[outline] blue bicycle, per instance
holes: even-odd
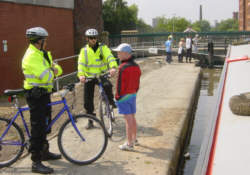
[[[48,131],[53,125],[62,115],[66,110],[69,119],[64,122],[59,131],[58,138],[57,142],[61,153],[67,160],[73,163],[80,165],[84,165],[89,164],[97,160],[104,152],[107,146],[108,140],[105,130],[101,121],[96,118],[90,115],[82,114],[76,115],[72,115],[70,111],[70,107],[68,105],[65,97],[69,92],[73,92],[73,98],[75,98],[74,84],[72,84],[67,86],[64,90],[60,92],[61,100],[56,101],[49,104],[47,104],[52,106],[54,105],[63,104],[62,108],[53,119],[49,125],[47,129]],[[24,117],[23,112],[30,109],[27,107],[20,107],[18,99],[18,95],[23,94],[25,90],[21,89],[17,90],[5,90],[4,94],[8,96],[11,102],[15,101],[13,102],[18,112],[10,119],[0,117],[0,168],[10,165],[17,161],[24,151],[24,147],[28,149],[29,145],[30,132],[27,124]],[[19,126],[15,121],[19,115],[21,119],[24,126],[24,130],[26,131],[28,139],[25,139],[22,129]],[[92,120],[94,124],[95,128],[88,130],[85,127],[88,122],[88,120]]]
[[[109,136],[107,137],[112,137],[113,133],[113,123],[115,122],[115,118],[113,108],[110,104],[106,93],[105,92],[103,86],[103,81],[101,80],[110,78],[110,76],[109,72],[108,72],[97,76],[85,79],[87,80],[85,81],[90,81],[96,78],[99,89],[99,115],[102,122],[104,126],[106,133]]]

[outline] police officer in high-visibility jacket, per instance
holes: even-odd
[[[96,115],[92,112],[94,112],[94,88],[96,83],[97,85],[97,80],[95,79],[85,82],[88,77],[94,77],[108,71],[112,77],[115,73],[118,66],[115,58],[112,54],[110,49],[105,45],[97,41],[98,33],[97,29],[88,29],[85,33],[87,44],[84,48],[81,49],[78,60],[78,76],[81,83],[84,83],[84,107],[88,115],[89,114]],[[104,89],[108,97],[110,103],[115,109],[114,97],[112,91],[112,85],[110,81],[106,79],[103,80]],[[92,121],[91,120],[85,128],[89,129],[93,127]]]
[[[25,79],[24,82],[24,88],[26,91],[26,98],[28,105],[30,108],[31,137],[30,142],[30,148],[32,163],[32,172],[40,173],[45,174],[52,173],[53,169],[42,164],[41,161],[48,160],[53,160],[62,158],[60,154],[56,154],[49,152],[49,145],[46,136],[49,133],[45,131],[48,124],[51,120],[51,106],[46,105],[50,102],[50,93],[52,92],[53,84],[53,79],[57,76],[61,75],[62,71],[61,67],[53,62],[50,52],[45,51],[46,46],[47,42],[48,32],[44,28],[40,27],[35,27],[27,30],[26,32],[26,36],[30,43],[28,48],[22,60],[22,68]]]

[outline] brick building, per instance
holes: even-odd
[[[88,28],[95,28],[100,32],[104,31],[103,30],[102,8],[102,0],[75,0],[74,20],[75,22],[75,34],[74,32],[75,38],[75,49],[76,53],[78,53],[80,49],[86,42],[85,43],[85,38],[83,37],[85,32]]]
[[[242,31],[249,31],[250,29],[250,0],[239,0],[239,30]]]
[[[25,36],[26,29],[31,27],[40,26],[45,28],[49,33],[48,44],[47,48],[52,51],[53,59],[56,59],[71,56],[78,53],[79,49],[83,44],[83,40],[82,33],[89,27],[95,27],[100,30],[102,30],[101,8],[102,0],[24,0],[0,0],[0,73],[1,77],[0,94],[2,94],[4,89],[22,88],[23,80],[24,79],[21,68],[21,64],[22,58],[28,45]],[[68,73],[74,71],[76,67],[76,60],[73,60],[58,62],[63,67],[64,73]]]

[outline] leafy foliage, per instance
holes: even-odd
[[[139,33],[148,33],[152,32],[153,29],[152,26],[149,25],[145,23],[142,19],[138,19],[136,23],[136,29],[137,29]]]
[[[192,24],[192,27],[195,31],[200,32],[207,32],[211,30],[211,28],[210,24],[207,20],[203,20],[201,21],[197,21]]]
[[[184,18],[176,17],[170,18],[168,19],[163,16],[164,17],[158,17],[156,18],[157,22],[157,24],[154,28],[154,31],[157,32],[183,32],[190,24],[191,23]]]
[[[135,6],[128,7],[126,2],[122,0],[106,0],[103,5],[103,14],[104,26],[104,30],[108,31],[111,34],[120,34],[120,31],[123,30],[130,30],[135,29],[137,17],[138,8]]]
[[[104,30],[109,32],[111,34],[120,34],[122,30],[138,30],[139,33],[162,32],[183,32],[187,27],[191,26],[194,30],[198,32],[221,31],[238,31],[238,21],[233,19],[222,20],[222,21],[218,23],[215,27],[211,27],[209,21],[205,20],[200,21],[196,21],[193,23],[184,18],[180,17],[165,18],[164,16],[156,18],[157,24],[154,28],[151,26],[145,23],[142,19],[138,19],[138,8],[136,4],[128,6],[126,0],[105,0],[103,4],[103,11],[102,9],[103,14],[102,14],[104,22]]]
[[[147,32],[152,31],[152,27],[151,26],[146,24],[142,19],[137,19],[138,13],[138,7],[135,5],[128,6],[126,1],[122,0],[106,0],[103,5],[103,14],[104,26],[104,30],[107,31],[111,34],[119,34],[123,30],[137,30],[140,32]]]
[[[238,20],[232,19],[228,19],[226,20],[222,20],[220,23],[216,24],[215,29],[214,27],[213,31],[238,31],[238,27],[239,23],[238,25]]]

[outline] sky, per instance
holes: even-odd
[[[163,16],[167,18],[172,18],[173,16],[178,17],[183,17],[192,22],[199,20],[199,13],[200,5],[202,5],[203,19],[209,21],[211,25],[215,25],[215,20],[220,21],[225,19],[232,18],[234,12],[239,10],[239,0],[123,0],[127,1],[128,5],[136,4],[139,10],[138,14],[138,18],[142,18],[146,23],[152,25],[152,19],[156,17],[161,17]]]

